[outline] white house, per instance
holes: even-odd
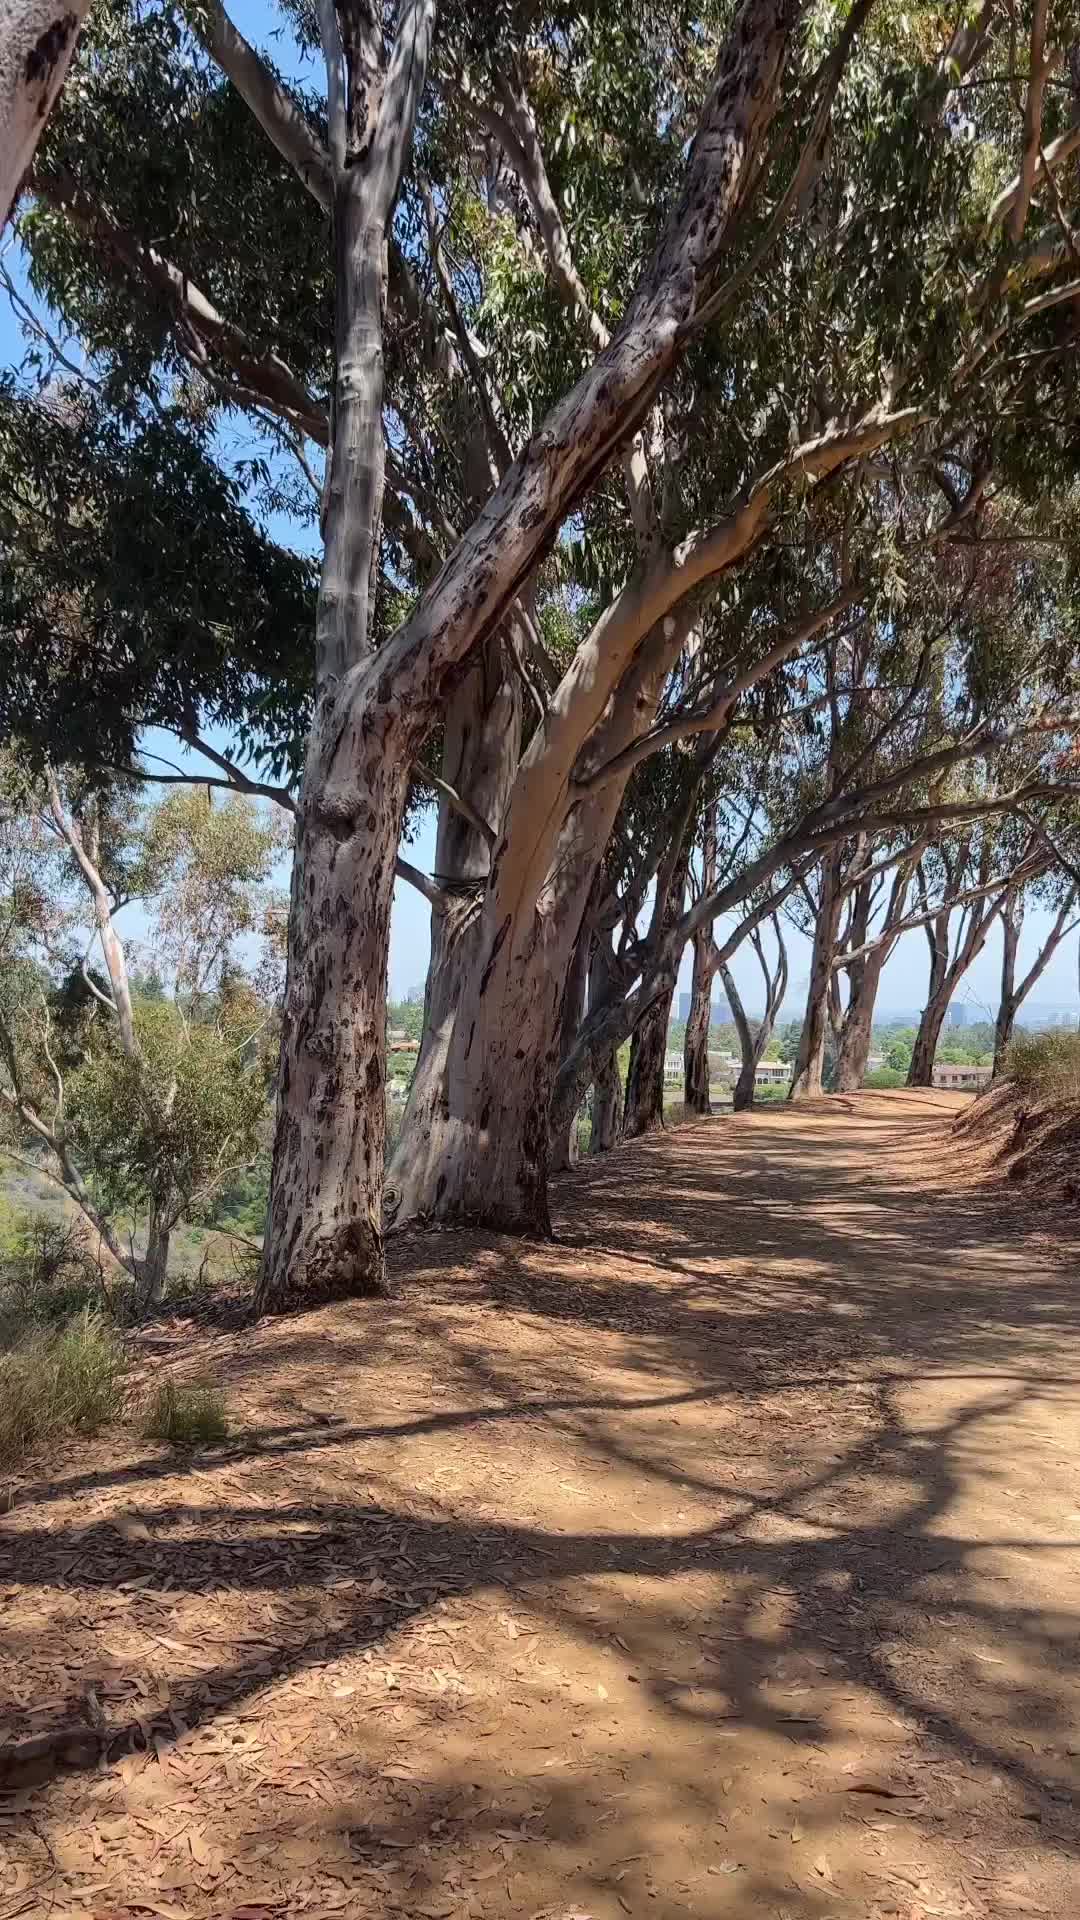
[[[977,1093],[989,1085],[992,1078],[992,1067],[970,1063],[935,1062],[932,1079],[935,1088]]]

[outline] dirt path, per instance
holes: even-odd
[[[26,1474],[0,1524],[6,1731],[13,1737],[104,1715],[107,1747],[97,1770],[13,1779],[0,1801],[0,1915],[232,1915],[619,1916],[858,1917],[1069,1915],[1079,1912],[1080,1307],[1075,1268],[997,1216],[985,1194],[955,1185],[950,1097],[895,1094],[703,1125],[638,1144],[565,1182],[555,1249],[443,1234],[400,1247],[405,1298],[202,1339],[195,1364],[220,1374],[244,1431],[234,1446],[183,1469],[154,1449],[113,1438]],[[192,1336],[179,1328],[157,1357],[171,1365]]]

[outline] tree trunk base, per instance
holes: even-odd
[[[391,1290],[386,1277],[381,1237],[368,1224],[357,1221],[327,1232],[313,1234],[307,1246],[282,1263],[280,1274],[271,1247],[254,1298],[254,1314],[294,1314],[349,1299],[390,1298]]]

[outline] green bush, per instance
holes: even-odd
[[[1080,1104],[1080,1034],[1062,1029],[1039,1034],[1025,1033],[1015,1036],[1006,1051],[1005,1076],[1023,1092],[1033,1098],[1056,1104]]]
[[[64,1324],[84,1308],[97,1306],[102,1298],[101,1278],[91,1249],[89,1232],[82,1221],[41,1209],[28,1208],[14,1211],[6,1222],[0,1249],[0,1314],[18,1338],[32,1324]]]
[[[127,1361],[122,1343],[111,1323],[86,1308],[60,1331],[37,1327],[0,1358],[0,1464],[9,1465],[46,1438],[64,1432],[91,1433],[120,1416],[125,1401]]]
[[[157,1387],[146,1410],[142,1427],[144,1437],[161,1441],[178,1448],[192,1449],[223,1441],[229,1436],[224,1397],[212,1384],[201,1382],[185,1384],[166,1381]]]
[[[886,1066],[868,1073],[864,1077],[862,1084],[865,1089],[878,1090],[900,1087],[905,1083],[905,1073],[894,1067]]]

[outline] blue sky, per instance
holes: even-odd
[[[429,909],[423,898],[402,882],[395,891],[389,967],[390,995],[399,998],[423,983],[429,951]],[[882,1010],[920,1007],[926,992],[928,950],[924,933],[918,929],[903,936],[884,972],[879,1004]],[[275,38],[273,9],[263,0],[234,0],[229,9],[238,27],[256,44],[264,44],[278,67],[311,84],[317,77],[313,62],[295,62],[289,32]],[[1001,955],[1000,933],[997,929],[961,987],[958,998],[968,1006],[970,1018],[987,1017],[996,1007]],[[1036,1003],[1077,1004],[1077,932],[1072,933],[1050,964],[1033,997]],[[19,322],[0,290],[0,365],[17,365],[25,349]],[[805,988],[810,945],[793,927],[788,936],[792,980],[787,1005],[789,1013]],[[751,1009],[759,1002],[757,967],[751,953],[737,955],[732,969]],[[430,871],[434,853],[434,812],[427,815],[408,854],[413,863]],[[1040,910],[1030,911],[1021,946],[1021,968],[1027,965],[1049,920]],[[169,735],[147,735],[146,749],[179,762],[185,752]],[[17,243],[9,231],[4,240],[5,264],[19,288],[28,295],[19,262]],[[689,986],[689,955],[685,956],[679,985]],[[210,735],[213,745],[227,751],[228,740]],[[273,530],[286,538],[286,528]]]

